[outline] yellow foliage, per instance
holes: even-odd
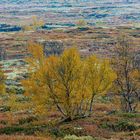
[[[0,69],[0,94],[4,93],[5,91],[5,83],[4,85],[5,78],[4,74]]]
[[[135,84],[135,86],[138,90],[140,86],[140,70],[136,69],[134,69],[130,74],[130,78],[132,79]]]
[[[117,76],[116,75],[113,71],[111,67],[110,68],[110,64],[109,60],[105,60],[105,59],[103,60],[99,59],[95,56],[90,56],[87,60],[87,66],[89,85],[90,88],[92,93],[96,94],[101,93],[106,93],[106,92],[112,85],[112,83]]]
[[[116,77],[116,76],[111,68],[108,60],[101,60],[93,56],[86,59],[82,60],[79,53],[77,49],[73,48],[68,49],[63,52],[60,56],[51,56],[47,58],[43,55],[43,51],[40,45],[30,45],[29,50],[33,55],[27,59],[29,64],[29,70],[34,69],[27,80],[23,81],[23,85],[26,91],[26,95],[30,96],[34,102],[36,106],[37,112],[41,112],[41,107],[43,113],[44,111],[43,107],[47,108],[56,106],[59,111],[61,112],[64,117],[72,119],[76,117],[81,115],[86,114],[90,111],[89,104],[92,105],[93,101],[92,102],[93,95],[101,95],[106,92],[111,87],[112,83]]]
[[[23,29],[26,31],[36,31],[36,30],[44,25],[44,21],[42,19],[38,19],[37,16],[32,16],[32,24],[31,25],[27,25],[23,26]]]
[[[32,25],[34,29],[38,29],[36,28],[40,27],[44,25],[44,21],[40,19],[40,20],[36,17],[38,16],[33,16],[32,19],[33,23],[32,24],[34,25]]]
[[[78,27],[83,27],[87,26],[87,22],[84,20],[82,19],[78,21],[77,24]]]

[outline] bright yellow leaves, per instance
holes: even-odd
[[[35,31],[44,25],[44,21],[40,19],[37,18],[37,16],[33,16],[32,18],[32,22],[31,25],[25,26],[23,28],[24,31]]]
[[[37,18],[37,16],[33,16],[32,19],[32,25],[34,30],[35,30],[40,27],[44,25],[44,21],[40,19]]]
[[[116,80],[116,74],[115,74],[110,66],[109,60],[103,60],[99,59],[94,56],[92,56],[87,59],[87,70],[89,74],[88,75],[89,79],[88,77],[89,84],[88,85],[90,86],[91,92],[95,94],[102,93],[106,93],[107,90],[112,86],[112,82],[113,82],[115,78]]]
[[[5,78],[4,74],[0,69],[0,94],[4,93],[5,91],[5,83],[4,85]]]
[[[112,83],[116,77],[115,74],[111,68],[108,60],[103,60],[99,59],[94,56],[89,57],[84,59],[85,60],[81,59],[80,55],[77,49],[73,48],[68,49],[63,52],[60,56],[51,56],[47,58],[43,55],[43,51],[40,45],[33,45],[28,48],[33,55],[28,59],[29,66],[30,69],[34,69],[30,75],[29,79],[23,81],[23,82],[27,95],[31,96],[37,108],[41,108],[38,106],[43,106],[47,108],[54,107],[55,106],[60,113],[67,119],[74,119],[75,117],[79,117],[91,114],[92,110],[93,102],[93,97],[96,95],[101,95],[107,92],[107,90],[111,87]]]

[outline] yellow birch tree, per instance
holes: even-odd
[[[29,66],[29,72],[30,70],[29,78],[23,81],[23,85],[26,91],[26,95],[31,97],[34,104],[36,108],[39,112],[44,112],[51,108],[52,109],[56,108],[62,115],[66,120],[72,120],[76,118],[89,116],[92,112],[93,100],[94,95],[102,95],[107,92],[115,78],[115,74],[111,68],[108,60],[101,60],[93,56],[86,59],[81,59],[80,55],[77,49],[73,48],[68,49],[63,52],[60,56],[55,56],[53,55],[46,58],[43,53],[42,46],[34,44],[29,46],[29,50],[32,55],[27,59]]]

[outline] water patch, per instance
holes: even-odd
[[[15,26],[4,24],[0,24],[0,32],[16,32],[22,30],[22,28],[18,26],[15,25]]]

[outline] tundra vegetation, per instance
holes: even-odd
[[[131,39],[125,35],[121,34],[117,39],[113,52],[113,56],[104,58],[96,55],[89,55],[83,56],[76,47],[64,48],[64,52],[57,54],[55,53],[47,56],[42,45],[35,43],[29,43],[27,48],[28,54],[25,60],[27,67],[27,72],[25,78],[20,82],[24,90],[24,93],[18,94],[13,90],[7,93],[7,88],[5,85],[5,78],[4,73],[1,68],[0,75],[0,89],[1,93],[0,104],[0,139],[15,139],[13,135],[16,135],[16,139],[43,139],[54,140],[52,139],[61,140],[101,140],[108,139],[117,140],[124,139],[132,140],[130,139],[138,140],[140,137],[140,93],[140,68],[136,60],[135,54],[133,50],[133,44]]]
[[[4,74],[2,70],[0,70],[0,94],[3,94],[5,91],[5,86],[4,82],[6,77],[5,78]]]
[[[32,16],[32,23],[29,25],[24,25],[22,28],[23,31],[36,31],[44,25],[44,21],[42,19],[38,19],[38,17],[36,16]]]

